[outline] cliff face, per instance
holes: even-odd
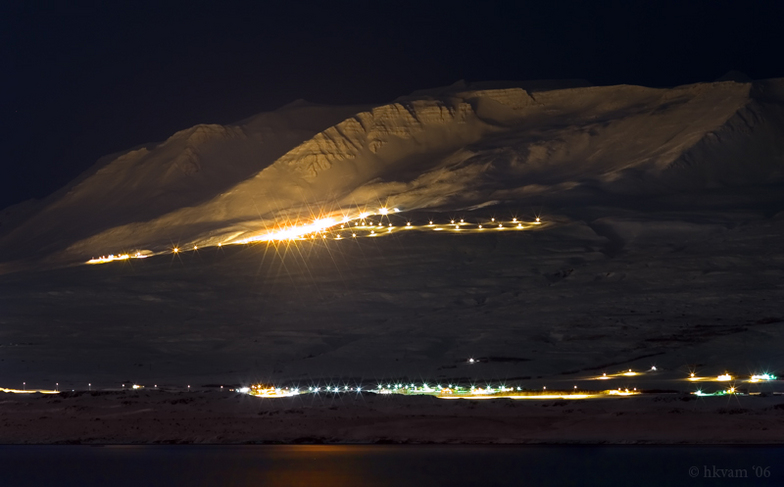
[[[76,260],[120,248],[162,249],[174,240],[208,244],[216,239],[241,238],[279,218],[384,202],[409,209],[458,204],[462,206],[480,205],[493,200],[518,200],[546,194],[552,201],[582,188],[616,195],[663,194],[713,188],[782,182],[784,169],[784,79],[748,83],[716,82],[660,90],[635,86],[585,87],[536,92],[515,88],[473,90],[465,86],[420,92],[389,104],[372,107],[317,107],[299,103],[228,126],[200,125],[177,133],[165,142],[136,149],[101,162],[72,185],[47,200],[36,213],[2,238],[0,246],[4,261],[55,254],[54,260]]]

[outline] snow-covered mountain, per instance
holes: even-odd
[[[79,178],[45,200],[8,214],[0,229],[0,260],[8,271],[24,261],[75,262],[106,253],[142,249],[156,251],[171,248],[172,242],[202,246],[246,238],[271,224],[297,216],[338,215],[341,210],[388,204],[405,210],[472,207],[493,202],[546,201],[552,205],[588,194],[625,200],[642,195],[684,194],[707,189],[761,185],[784,182],[784,78],[744,83],[727,81],[658,89],[627,85],[540,90],[509,86],[494,89],[460,83],[441,89],[420,91],[387,104],[372,106],[316,106],[301,101],[230,125],[200,125],[176,133],[167,140],[106,157]]]

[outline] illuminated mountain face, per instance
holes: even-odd
[[[395,207],[403,211],[479,207],[501,202],[508,204],[582,205],[611,200],[619,207],[637,199],[780,182],[784,174],[784,139],[783,80],[748,83],[720,82],[661,89],[630,86],[591,87],[529,92],[519,88],[476,90],[461,86],[410,95],[390,104],[370,107],[325,107],[296,103],[229,126],[201,125],[179,132],[164,142],[106,158],[77,180],[45,200],[0,239],[4,261],[47,258],[50,263],[80,262],[109,255],[133,255],[254,240],[279,232],[307,235],[309,226],[358,218],[362,213]]]

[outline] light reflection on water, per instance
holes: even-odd
[[[746,479],[734,479],[736,485],[781,485],[784,473],[778,462],[784,452],[781,447],[682,446],[496,446],[275,445],[267,446],[0,446],[0,485],[25,486],[57,485],[62,486],[273,486],[422,486],[567,485],[724,485],[729,479],[705,478],[719,469],[732,469],[732,473],[746,472]],[[757,477],[758,467],[769,467],[769,477]]]

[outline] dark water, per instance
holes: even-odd
[[[0,485],[5,486],[382,486],[426,486],[587,485],[683,486],[722,485],[784,485],[784,447],[603,446],[322,446],[123,446],[101,447],[75,446],[0,446]]]

